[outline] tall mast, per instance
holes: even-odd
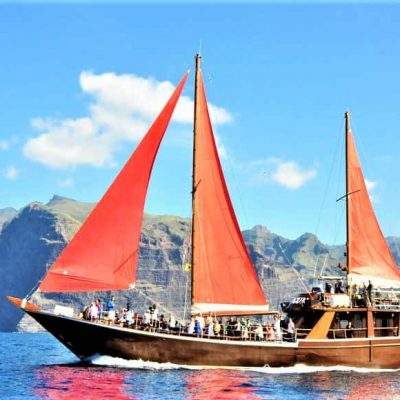
[[[349,176],[348,153],[348,139],[350,128],[350,113],[346,111],[345,114],[345,178],[346,184],[345,190],[346,198],[346,259],[347,273],[349,270],[349,264],[350,256],[349,252],[350,248],[349,243],[349,189]]]
[[[192,221],[191,244],[191,304],[193,304],[194,292],[193,293],[194,283],[194,245],[195,223],[195,212],[196,188],[197,184],[196,173],[196,146],[197,124],[197,95],[199,78],[200,76],[201,58],[200,54],[196,54],[195,59],[195,65],[194,106],[194,113],[193,136],[193,144],[192,177]]]

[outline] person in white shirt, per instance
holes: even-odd
[[[276,340],[280,341],[281,339],[282,341],[282,334],[280,322],[280,317],[279,315],[275,315],[274,317],[273,326],[275,333]]]
[[[143,318],[143,322],[146,327],[150,325],[151,319],[151,315],[149,311],[150,310],[146,310],[146,312],[144,314]]]
[[[169,323],[169,328],[170,330],[174,330],[175,328],[176,322],[175,318],[173,314],[170,314]]]
[[[93,302],[89,310],[89,314],[92,322],[96,321],[98,318],[99,314],[99,310],[96,304]]]
[[[192,317],[190,322],[188,326],[188,334],[194,334],[195,321],[196,320]]]
[[[133,312],[132,310],[128,310],[126,313],[126,322],[128,326],[129,326],[133,325],[134,321],[133,316]]]

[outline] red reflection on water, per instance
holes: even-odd
[[[124,383],[125,373],[122,371],[109,370],[102,368],[89,368],[58,366],[45,367],[38,371],[35,394],[45,399],[64,400],[77,400],[100,399],[108,398],[119,400],[128,400],[134,398],[124,392]]]
[[[400,398],[399,389],[399,385],[395,385],[397,375],[392,375],[389,379],[389,376],[384,376],[380,375],[374,376],[369,374],[365,377],[361,377],[358,379],[356,384],[350,384],[351,387],[348,394],[345,397],[345,399],[352,400],[373,400],[377,399],[382,400],[391,400]]]
[[[201,371],[194,371],[186,376],[187,385],[186,386],[188,393],[187,399],[194,400],[211,400],[229,400],[233,399],[237,400],[250,399],[260,399],[253,391],[253,387],[250,382],[249,378],[250,377],[239,371],[225,370],[205,370]]]

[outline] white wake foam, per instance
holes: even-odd
[[[88,360],[94,365],[134,369],[157,370],[163,370],[186,369],[192,370],[209,369],[228,369],[245,371],[249,371],[267,374],[308,374],[320,372],[330,372],[334,371],[345,372],[368,373],[399,372],[400,369],[389,369],[367,368],[362,368],[338,365],[334,366],[311,366],[303,364],[297,364],[291,367],[271,367],[267,366],[263,367],[236,367],[198,366],[182,365],[170,363],[161,363],[139,360],[128,360],[109,356],[97,355]]]

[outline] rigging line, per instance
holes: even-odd
[[[337,172],[338,178],[337,180],[336,197],[339,190],[340,176],[342,164],[343,156],[343,148],[344,144],[342,138],[342,133],[344,129],[344,120],[340,121],[339,125],[335,149],[332,156],[332,161],[329,175],[327,184],[325,188],[325,191],[319,212],[318,221],[316,229],[316,233],[317,237],[321,221],[322,215],[322,211],[326,204],[328,193],[329,187],[331,187],[331,183],[334,179]],[[334,228],[331,234],[334,236],[337,228],[337,207],[335,207],[333,222],[334,220]],[[318,269],[319,256],[316,263],[314,271],[316,277]],[[321,268],[325,268],[323,264]]]
[[[291,263],[286,254],[281,244],[281,241],[279,237],[278,239],[278,243],[282,253],[289,265],[294,271],[301,284],[302,284],[305,289],[307,293],[311,293],[310,292],[308,288],[305,284],[300,274],[294,267],[293,263]]]
[[[327,196],[329,187],[330,187],[331,182],[336,164],[338,152],[340,149],[341,142],[340,138],[341,138],[340,134],[338,134],[334,151],[332,155],[331,164],[329,171],[328,178],[325,188],[321,205],[319,211],[316,228],[315,233],[316,231],[316,235],[318,234],[320,223],[322,212],[323,209],[326,203]],[[343,130],[343,126],[344,122],[342,121],[341,120],[339,131]]]
[[[341,143],[341,137],[340,133],[343,129],[344,122],[342,119],[339,125],[339,131],[336,141],[335,150],[332,155],[331,164],[328,177],[327,184],[326,184],[321,205],[319,210],[315,232],[316,236],[318,236],[322,215],[322,212],[326,204],[327,199],[328,195],[328,191],[331,185],[331,181],[333,180],[334,171],[336,166],[338,155],[338,151],[340,151]],[[314,271],[314,277],[315,279],[318,268],[319,254],[315,264]]]

